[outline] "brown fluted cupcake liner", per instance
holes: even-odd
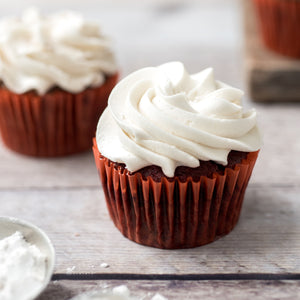
[[[175,177],[171,179],[164,177],[161,182],[156,182],[150,176],[144,180],[139,172],[133,174],[101,155],[94,140],[93,148],[95,160],[104,192],[109,214],[115,225],[123,235],[131,240],[141,244],[154,247],[170,249],[195,247],[209,243],[224,235],[228,234],[235,226],[239,218],[245,191],[258,155],[258,151],[249,153],[246,158],[232,169],[226,168],[223,174],[213,173],[212,177],[201,176],[199,180],[195,181],[189,176],[184,183]]]
[[[73,94],[56,88],[42,96],[32,91],[22,94],[15,94],[4,87],[0,87],[0,129],[3,141],[8,148],[20,153],[33,156],[52,157],[76,153],[90,149],[92,145],[91,141],[94,135],[99,117],[107,105],[107,100],[110,93],[117,81],[118,74],[109,77],[102,86],[94,88],[89,88],[82,92],[77,94]]]
[[[267,47],[281,54],[296,58],[300,58],[300,40],[299,36],[300,28],[300,0],[253,0],[258,17],[262,37],[264,42]]]

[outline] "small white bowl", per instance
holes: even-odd
[[[43,284],[33,297],[34,299],[44,291],[51,279],[54,270],[55,258],[55,251],[53,246],[50,240],[46,234],[42,230],[36,226],[28,222],[11,217],[0,216],[0,240],[7,237],[12,235],[17,231],[21,232],[27,242],[31,244],[36,246],[46,258],[46,275]]]

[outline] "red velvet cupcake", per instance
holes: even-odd
[[[1,58],[0,78],[2,82],[0,89],[0,131],[5,145],[12,150],[26,155],[47,157],[65,155],[88,150],[92,146],[91,142],[100,116],[107,104],[108,97],[118,78],[118,74],[114,57],[107,40],[101,33],[98,26],[94,23],[84,21],[80,15],[69,12],[59,13],[43,18],[36,10],[29,10],[24,13],[21,19],[4,19],[0,24],[0,33],[2,37],[0,42]]]
[[[258,18],[262,38],[266,46],[270,49],[287,56],[296,58],[300,58],[300,0],[253,0]]]
[[[169,249],[194,247],[206,244],[230,232],[238,221],[246,188],[249,180],[260,148],[261,140],[256,124],[256,114],[254,110],[243,112],[240,103],[242,92],[214,79],[212,69],[207,69],[197,74],[189,75],[182,64],[177,61],[154,68],[145,68],[130,75],[117,84],[110,95],[108,107],[100,118],[93,150],[110,216],[123,235],[140,244]]]

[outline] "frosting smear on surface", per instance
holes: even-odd
[[[168,299],[158,293],[157,293],[150,299],[149,294],[142,297],[136,297],[132,295],[130,291],[126,285],[115,286],[112,290],[107,289],[99,290],[92,291],[84,293],[73,298],[70,300],[144,300],[148,299],[152,300],[168,300]]]
[[[206,161],[211,160],[219,164],[227,165],[227,156],[231,150],[248,152],[257,151],[261,145],[261,137],[257,126],[256,113],[254,109],[244,112],[241,103],[243,92],[215,79],[212,68],[206,69],[199,73],[191,75],[187,72],[183,64],[179,62],[172,62],[156,67],[145,68],[131,74],[118,83],[111,93],[108,106],[99,120],[96,136],[99,151],[113,162],[124,163],[129,171],[133,172],[150,165],[159,165],[166,176],[173,177],[177,166],[198,167],[201,160]]]
[[[3,19],[0,23],[0,79],[8,89],[18,94],[33,90],[37,91],[40,95],[45,93],[53,87],[57,86],[69,92],[75,93],[82,92],[85,88],[99,86],[105,81],[105,76],[114,74],[117,70],[115,59],[108,40],[100,31],[98,24],[85,21],[81,15],[73,12],[63,12],[43,17],[35,8],[25,11],[21,18],[11,18]]]

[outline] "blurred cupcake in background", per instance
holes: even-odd
[[[93,147],[96,165],[98,169],[110,216],[117,228],[128,238],[143,245],[170,249],[195,247],[209,243],[230,232],[238,221],[246,188],[256,160],[261,143],[261,137],[257,126],[255,109],[244,113],[241,103],[242,91],[214,79],[213,69],[209,68],[199,73],[191,75],[186,71],[184,65],[179,62],[172,62],[156,67],[144,68],[129,75],[117,84],[110,95],[107,108],[100,118]]]
[[[102,33],[96,23],[85,21],[81,15],[73,12],[63,12],[44,17],[35,9],[29,9],[19,18],[11,18],[3,19],[0,23],[0,129],[3,140],[7,147],[19,153],[35,156],[57,156],[80,152],[91,148],[91,140],[95,133],[97,122],[103,110],[106,106],[108,95],[117,81],[118,75],[116,62],[109,41]]]
[[[258,18],[262,38],[266,46],[270,49],[284,55],[296,58],[300,58],[300,0],[253,0]]]

